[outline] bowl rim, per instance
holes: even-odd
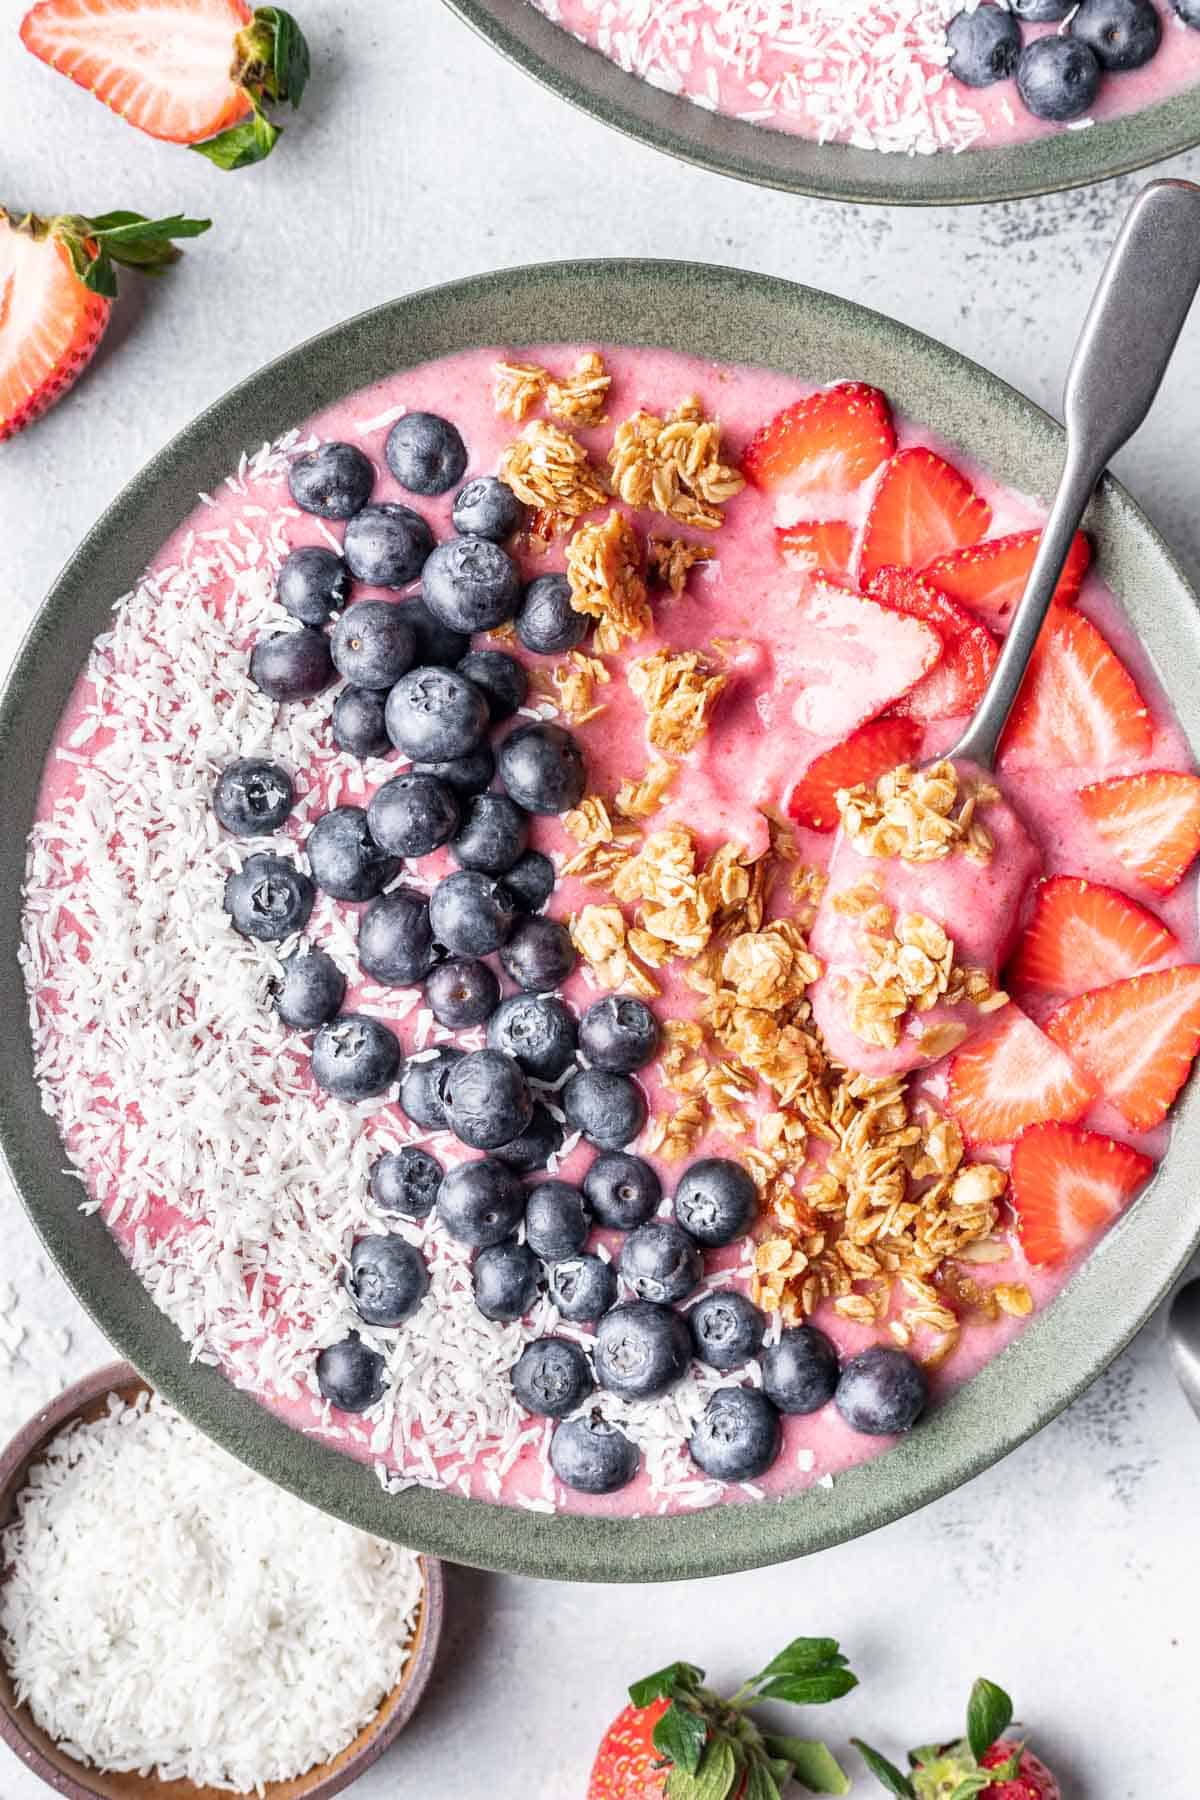
[[[828,144],[714,113],[632,75],[540,12],[529,0],[445,0],[445,5],[506,59],[565,101],[629,137],[694,166],[757,185],[806,196],[858,204],[904,206],[964,206],[1033,198],[1105,181],[1146,168],[1200,145],[1200,86],[1193,85],[1146,108],[1079,130],[1067,130],[1013,145],[913,157]]]
[[[779,1502],[730,1502],[702,1512],[618,1519],[568,1512],[545,1515],[414,1486],[388,1496],[370,1466],[291,1428],[190,1353],[175,1327],[154,1306],[97,1214],[80,1214],[78,1180],[62,1171],[63,1148],[36,1091],[28,1032],[0,1033],[0,1147],[47,1251],[101,1329],[176,1409],[261,1473],[363,1529],[466,1564],[524,1574],[586,1581],[689,1579],[791,1559],[868,1532],[937,1499],[1017,1446],[1079,1395],[1147,1320],[1200,1241],[1200,1221],[1187,1211],[1200,1167],[1200,1091],[1182,1097],[1170,1155],[1156,1181],[1089,1257],[1056,1302],[889,1454]],[[233,388],[163,448],[110,505],[62,572],[30,628],[0,700],[0,749],[14,821],[31,817],[46,744],[114,594],[125,590],[179,521],[232,467],[240,448],[277,433],[379,377],[463,347],[599,341],[690,349],[695,355],[774,368],[816,382],[852,375],[881,385],[896,405],[1028,492],[1047,492],[1056,478],[1064,441],[1060,425],[1014,389],[946,346],[855,303],[771,277],[699,264],[612,260],[525,266],[431,288],[365,312],[299,345]],[[1200,606],[1174,558],[1123,488],[1107,477],[1088,514],[1103,574],[1127,604],[1194,748],[1200,744],[1200,684],[1187,682],[1186,661],[1200,662]],[[26,1007],[18,960],[23,835],[0,841],[0,1002],[14,1018]]]
[[[268,1784],[264,1800],[276,1800],[287,1792],[293,1800],[332,1800],[385,1754],[416,1711],[434,1673],[444,1622],[445,1578],[441,1560],[419,1553],[422,1589],[415,1641],[399,1681],[371,1720],[334,1760],[337,1766],[318,1765],[292,1782]],[[8,1521],[9,1507],[27,1478],[29,1467],[38,1461],[52,1441],[106,1396],[136,1387],[152,1394],[152,1386],[129,1361],[104,1365],[77,1380],[37,1411],[0,1451],[0,1534]],[[29,1729],[28,1707],[16,1704],[9,1677],[0,1655],[0,1738],[47,1786],[71,1800],[104,1800],[103,1792],[92,1784],[94,1772],[59,1749],[59,1753],[70,1766],[69,1774],[51,1762]],[[208,1792],[187,1781],[147,1785],[147,1795],[180,1796]],[[4,1578],[4,1564],[0,1560],[0,1585]],[[321,1778],[322,1766],[331,1772]]]

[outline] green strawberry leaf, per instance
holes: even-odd
[[[943,1745],[924,1745],[908,1751],[908,1760],[910,1767],[916,1769],[941,1757],[946,1754],[947,1746]]]
[[[93,218],[65,215],[53,221],[54,234],[67,250],[75,276],[90,290],[110,299],[117,295],[116,264],[134,267],[149,275],[158,275],[181,254],[172,239],[196,237],[209,229],[212,221],[189,219],[178,214],[152,221],[137,213],[120,210]]]
[[[693,1774],[698,1770],[708,1734],[707,1722],[697,1713],[673,1700],[655,1726],[652,1735],[652,1742],[661,1757]]]
[[[269,65],[264,69],[263,86],[270,99],[290,102],[293,108],[298,107],[311,71],[309,49],[303,33],[292,15],[275,5],[257,8],[253,21],[263,26],[269,35],[270,55]]]
[[[840,1796],[850,1792],[850,1782],[826,1745],[820,1742],[787,1736],[767,1735],[764,1741],[769,1754],[786,1762],[795,1780],[803,1787],[813,1793]]]
[[[645,1706],[659,1698],[672,1698],[697,1691],[704,1678],[704,1671],[689,1663],[677,1661],[632,1684],[627,1691],[633,1706]]]
[[[743,1794],[743,1800],[781,1800],[780,1788],[775,1775],[771,1769],[757,1762],[748,1769]]]
[[[1017,1779],[1020,1773],[1020,1767],[1024,1748],[1024,1744],[1018,1744],[1010,1756],[1001,1763],[990,1768],[988,1772],[991,1782],[998,1783]]]
[[[273,125],[256,105],[251,119],[233,126],[207,141],[189,146],[193,151],[202,155],[223,170],[230,171],[255,164],[265,159],[271,152],[280,134],[279,128]]]
[[[850,1741],[859,1752],[871,1772],[887,1792],[901,1800],[916,1800],[915,1790],[911,1780],[884,1757],[856,1737]]]
[[[816,1672],[825,1668],[846,1666],[846,1659],[840,1652],[838,1643],[834,1639],[798,1637],[785,1647],[754,1680],[758,1682],[777,1675],[803,1675]]]
[[[980,1762],[994,1743],[1003,1736],[1012,1721],[1013,1707],[1010,1698],[999,1686],[984,1678],[979,1678],[974,1684],[968,1701],[967,1718],[967,1739],[976,1762]]]
[[[709,1744],[697,1769],[692,1772],[677,1764],[670,1772],[665,1789],[666,1800],[729,1800],[738,1780],[739,1766],[733,1747],[727,1739],[717,1737]]]
[[[993,1775],[991,1771],[980,1770],[965,1775],[949,1796],[949,1800],[973,1800],[993,1784]]]
[[[833,1667],[810,1674],[772,1676],[759,1690],[759,1699],[775,1699],[801,1705],[825,1704],[843,1696],[858,1686],[857,1678],[848,1669]]]

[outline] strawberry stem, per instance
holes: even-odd
[[[0,206],[0,220],[38,240],[53,236],[65,247],[77,278],[90,290],[111,299],[117,294],[116,266],[133,267],[148,275],[158,275],[181,254],[174,240],[196,237],[211,228],[210,219],[191,219],[178,214],[155,221],[133,211],[116,211],[90,218],[82,215],[57,215],[45,218],[30,212],[18,218]]]

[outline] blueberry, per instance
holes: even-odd
[[[350,574],[341,556],[328,546],[308,545],[292,550],[281,565],[277,581],[277,597],[286,611],[303,624],[319,628],[327,624],[331,616],[345,605],[350,593]]]
[[[304,929],[311,914],[315,898],[313,883],[288,860],[266,854],[255,854],[247,858],[239,870],[229,875],[224,887],[224,909],[230,916],[234,927],[241,935],[264,941],[278,941]]]
[[[516,623],[518,637],[525,648],[537,654],[555,654],[575,648],[587,634],[589,618],[572,607],[569,581],[565,574],[548,574],[536,578],[526,589]]]
[[[390,690],[386,705],[386,724],[393,744],[414,761],[442,760],[466,755],[482,741],[488,728],[487,704],[481,692],[453,670],[420,667],[409,672]]]
[[[1200,0],[1171,0],[1173,9],[1186,25],[1194,29],[1200,29]]]
[[[258,758],[243,758],[230,763],[221,773],[214,789],[213,806],[220,825],[236,836],[250,836],[275,832],[289,816],[294,804],[294,786],[286,770],[274,763]]]
[[[402,589],[417,578],[434,547],[433,533],[425,519],[408,507],[394,503],[381,503],[363,509],[350,522],[345,530],[343,555],[354,578],[373,586]]]
[[[575,1057],[576,1032],[574,1016],[559,999],[539,995],[519,995],[502,1001],[488,1024],[488,1044],[514,1057],[527,1074],[541,1081],[552,1082],[564,1073]]]
[[[528,690],[528,678],[523,665],[501,650],[483,649],[470,651],[457,664],[458,672],[473,683],[484,694],[492,723],[498,723],[514,714],[526,701]]]
[[[784,1329],[778,1341],[767,1348],[762,1357],[763,1388],[778,1409],[788,1415],[805,1415],[818,1411],[832,1399],[839,1380],[839,1362],[836,1348],[827,1336],[812,1325]]]
[[[436,776],[410,771],[390,780],[377,789],[370,799],[367,814],[372,834],[380,845],[397,856],[408,858],[421,858],[447,842],[458,828],[461,810],[453,790]]]
[[[621,1249],[620,1274],[639,1299],[669,1304],[682,1300],[695,1290],[703,1275],[703,1258],[695,1243],[678,1225],[668,1220],[652,1219],[629,1233]]]
[[[549,1271],[549,1294],[560,1315],[573,1323],[594,1323],[615,1304],[617,1293],[617,1277],[613,1265],[595,1254],[585,1253],[554,1262]]]
[[[640,1459],[638,1449],[619,1428],[605,1421],[597,1408],[557,1423],[550,1442],[549,1459],[556,1476],[563,1485],[576,1491],[592,1495],[607,1495],[627,1485],[636,1475]]]
[[[385,696],[380,693],[349,686],[336,697],[332,711],[332,736],[339,749],[360,759],[379,758],[387,755],[392,748],[385,725]]]
[[[655,1215],[662,1198],[662,1187],[657,1173],[649,1163],[634,1155],[619,1150],[603,1152],[594,1159],[583,1180],[583,1190],[597,1224],[606,1228],[627,1231],[637,1228]]]
[[[1020,26],[1012,14],[993,4],[983,4],[973,11],[963,11],[952,19],[947,28],[947,41],[950,52],[949,68],[952,75],[967,86],[981,88],[1011,77],[1015,70],[1022,45]]]
[[[333,441],[297,457],[290,463],[287,480],[291,497],[302,510],[329,519],[349,519],[364,507],[372,489],[375,473],[373,465],[363,452],[350,444]]]
[[[533,1103],[526,1077],[514,1059],[489,1048],[465,1054],[450,1072],[446,1084],[445,1112],[450,1127],[462,1142],[473,1148],[487,1150],[508,1144],[524,1130],[532,1118]]]
[[[546,903],[554,889],[556,877],[554,866],[549,857],[540,852],[531,850],[525,852],[505,874],[504,883],[509,892],[516,900],[520,908],[527,913],[538,913]]]
[[[385,1388],[383,1357],[362,1343],[357,1333],[352,1332],[343,1340],[321,1351],[316,1360],[316,1374],[320,1395],[337,1410],[348,1413],[363,1413],[381,1399]]]
[[[520,599],[520,579],[515,563],[499,545],[481,537],[457,537],[446,540],[433,551],[425,563],[422,578],[424,600],[432,615],[452,629],[467,633],[490,630],[514,618]]]
[[[451,854],[462,867],[503,875],[525,851],[529,833],[529,820],[525,812],[504,794],[485,793],[471,798],[464,807],[459,831],[450,846]]]
[[[423,894],[406,887],[398,887],[374,900],[361,916],[358,935],[358,957],[364,972],[382,985],[403,987],[415,985],[425,979],[437,958],[426,898]]]
[[[1067,17],[1078,0],[1009,0],[1010,10],[1018,17],[1032,23],[1042,23],[1059,22]]]
[[[733,1243],[748,1231],[757,1214],[758,1198],[756,1185],[746,1169],[736,1162],[721,1158],[708,1158],[692,1164],[684,1173],[677,1187],[673,1207],[676,1219],[692,1238],[706,1247],[718,1247]]]
[[[558,988],[567,980],[576,965],[577,953],[566,926],[541,914],[523,915],[517,921],[508,940],[501,951],[501,960],[506,972],[517,985],[526,991],[545,992]]]
[[[275,990],[275,1008],[282,1022],[293,1029],[312,1032],[336,1016],[345,997],[346,979],[334,961],[320,948],[294,952],[282,962],[282,975]]]
[[[900,1348],[876,1346],[848,1360],[843,1366],[835,1395],[836,1407],[852,1430],[869,1435],[889,1435],[906,1432],[914,1425],[924,1410],[928,1397],[927,1379],[921,1367]]]
[[[516,1174],[493,1158],[486,1158],[463,1163],[449,1170],[439,1186],[436,1204],[438,1216],[451,1236],[474,1247],[487,1248],[509,1237],[521,1219],[524,1207],[524,1193]]]
[[[586,766],[582,752],[574,737],[563,728],[552,723],[541,723],[513,730],[500,746],[497,761],[501,780],[509,795],[529,812],[547,815],[560,814],[579,805],[586,785]]]
[[[554,1179],[541,1182],[528,1193],[526,1205],[526,1240],[539,1257],[551,1262],[574,1255],[584,1247],[590,1231],[590,1218],[580,1189],[565,1181]]]
[[[741,1366],[757,1355],[761,1348],[766,1326],[765,1316],[746,1295],[736,1290],[728,1289],[706,1293],[687,1314],[695,1357],[709,1366],[724,1372]]]
[[[396,1079],[402,1059],[400,1044],[393,1033],[381,1020],[365,1015],[348,1013],[321,1027],[314,1040],[311,1059],[313,1076],[318,1085],[338,1099],[349,1101],[368,1099],[386,1092]]]
[[[496,476],[483,476],[471,480],[460,490],[453,503],[452,520],[455,530],[461,534],[483,538],[500,543],[512,535],[524,521],[525,509],[511,488]]]
[[[417,411],[405,414],[392,427],[386,440],[385,455],[388,466],[399,485],[410,492],[424,496],[441,495],[460,480],[466,467],[467,451],[460,433],[447,419],[435,414]]]
[[[406,1145],[398,1150],[384,1153],[373,1165],[370,1181],[371,1194],[377,1208],[384,1213],[394,1214],[416,1221],[425,1219],[433,1209],[443,1173],[441,1165],[427,1150],[415,1145]]]
[[[1027,109],[1038,118],[1055,122],[1071,121],[1087,113],[1095,100],[1101,82],[1102,70],[1095,53],[1085,44],[1071,37],[1051,34],[1034,40],[1022,51],[1017,70],[1018,92]]]
[[[581,1132],[592,1143],[602,1149],[622,1149],[638,1136],[646,1122],[647,1110],[645,1098],[639,1086],[629,1076],[589,1069],[580,1071],[569,1080],[563,1092],[562,1103],[570,1127]]]
[[[449,786],[459,798],[482,792],[490,786],[495,773],[495,759],[487,743],[482,743],[462,757],[442,759],[423,759],[415,761],[412,766],[412,773],[432,774]]]
[[[539,1261],[530,1249],[509,1237],[480,1251],[473,1263],[472,1280],[476,1307],[488,1320],[510,1322],[523,1318],[536,1301],[541,1273]]]
[[[415,656],[415,635],[402,604],[382,600],[363,600],[348,608],[334,627],[330,642],[333,661],[339,673],[348,681],[359,687],[375,691],[390,689],[411,667]]]
[[[402,1110],[413,1123],[426,1130],[447,1130],[448,1126],[445,1107],[445,1092],[451,1069],[465,1053],[454,1046],[438,1046],[432,1053],[412,1058],[407,1062],[399,1090],[399,1103]]]
[[[597,1380],[603,1387],[625,1399],[647,1399],[662,1394],[684,1376],[690,1360],[691,1342],[688,1326],[681,1314],[666,1306],[643,1300],[620,1304],[604,1314],[597,1325],[594,1355]]]
[[[450,628],[435,618],[420,595],[405,602],[406,615],[414,630],[416,642],[416,663],[428,667],[456,667],[470,647],[469,635]]]
[[[397,871],[398,862],[375,841],[369,829],[367,812],[358,806],[339,806],[319,818],[308,834],[305,846],[313,879],[322,890],[338,900],[365,901],[377,895]]]
[[[463,870],[446,876],[433,891],[429,903],[430,917],[435,940],[452,954],[478,956],[489,955],[505,942],[513,927],[515,912],[511,898],[499,881],[479,871]]]
[[[1116,72],[1128,71],[1143,66],[1155,56],[1162,42],[1162,20],[1152,0],[1083,0],[1070,25],[1071,35],[1089,46],[1105,70]]]
[[[560,1419],[575,1410],[592,1391],[594,1383],[586,1355],[576,1344],[562,1338],[546,1337],[527,1344],[511,1371],[512,1388],[518,1402],[528,1413]]]
[[[469,1029],[485,1022],[497,1008],[500,996],[499,981],[488,963],[474,958],[450,958],[436,965],[425,980],[425,998],[438,1023],[451,1030]]]
[[[429,1288],[428,1268],[419,1250],[397,1235],[376,1233],[357,1240],[352,1247],[347,1285],[356,1310],[365,1323],[375,1327],[390,1328],[399,1326],[416,1311]]]
[[[563,1143],[563,1128],[544,1104],[535,1102],[530,1122],[515,1139],[494,1149],[493,1155],[515,1171],[528,1174],[544,1170],[552,1157],[560,1151]]]
[[[779,1415],[769,1399],[758,1390],[741,1387],[720,1389],[711,1395],[687,1445],[693,1461],[712,1479],[729,1482],[751,1480],[763,1474],[777,1459],[783,1439]]]
[[[652,1060],[658,1048],[660,1031],[656,1016],[642,1000],[622,995],[611,995],[593,1003],[581,1018],[579,1029],[579,1048],[592,1067],[620,1073],[629,1073],[641,1068]]]
[[[258,638],[251,653],[249,671],[252,682],[264,693],[277,702],[290,702],[313,697],[331,684],[336,677],[328,640],[321,632],[305,627],[298,631],[281,631]]]

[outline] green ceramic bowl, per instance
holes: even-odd
[[[447,4],[509,59],[560,96],[622,132],[698,166],[765,186],[841,201],[898,205],[950,205],[1013,200],[1089,184],[1142,168],[1200,144],[1200,95],[1194,87],[1154,107],[1081,131],[1065,131],[1023,145],[912,157],[827,145],[710,112],[628,74],[549,19],[527,0],[447,0]]]
[[[34,1085],[18,951],[23,842],[55,722],[110,608],[193,505],[235,465],[240,449],[274,436],[350,391],[409,365],[469,346],[575,339],[658,346],[779,369],[816,383],[851,375],[880,385],[898,405],[1025,492],[1047,494],[1056,479],[1063,433],[1045,414],[993,376],[930,339],[845,301],[773,279],[699,265],[632,261],[536,266],[452,284],[382,306],[303,344],[234,389],[165,448],[106,512],[62,574],[32,627],[0,704],[0,768],[4,769],[7,828],[0,845],[0,1113],[0,1144],[48,1251],[105,1333],[172,1404],[257,1470],[367,1530],[458,1561],[548,1577],[623,1580],[691,1578],[792,1558],[874,1529],[935,1499],[998,1459],[1075,1398],[1126,1343],[1165,1293],[1200,1238],[1200,1088],[1183,1098],[1164,1170],[1059,1298],[1014,1344],[893,1451],[821,1488],[779,1503],[732,1504],[694,1515],[617,1521],[535,1514],[417,1489],[386,1498],[371,1471],[279,1422],[212,1369],[193,1364],[175,1328],[156,1310],[98,1217],[81,1217],[79,1183],[63,1174],[66,1155]],[[1107,482],[1090,517],[1102,568],[1153,657],[1194,748],[1200,749],[1200,611],[1181,571],[1127,493]]]

